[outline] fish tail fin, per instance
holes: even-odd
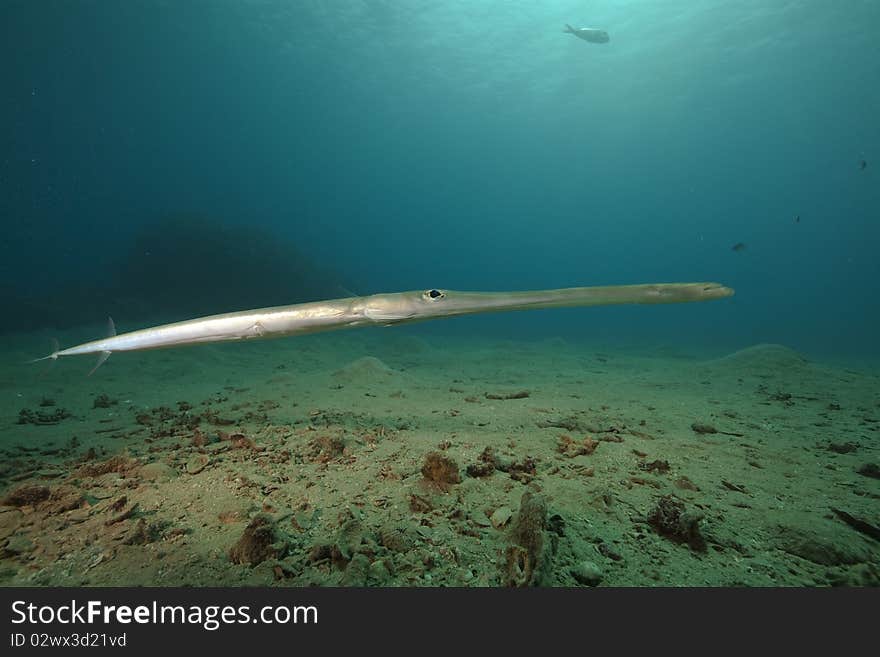
[[[563,33],[575,33],[574,29],[571,25],[567,24],[565,26],[566,29],[563,30]]]
[[[59,356],[60,346],[58,341],[55,337],[51,339],[52,348],[52,352],[45,356],[29,360],[27,363],[33,363],[40,362],[45,360],[49,360],[56,361]]]

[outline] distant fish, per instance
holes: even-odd
[[[607,43],[611,40],[608,34],[605,30],[590,28],[574,28],[570,25],[566,23],[566,29],[562,31],[565,33],[570,33],[583,40],[593,43]]]
[[[798,216],[795,216],[794,221],[796,223],[800,223],[800,215],[796,215]]]
[[[866,160],[862,159],[863,160],[860,160],[859,166],[860,170],[864,170],[867,168],[868,164]]]
[[[738,242],[732,246],[732,250],[735,252],[740,252],[746,249],[746,244],[741,242]]]

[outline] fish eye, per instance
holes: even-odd
[[[423,296],[426,300],[430,300],[434,301],[439,300],[445,297],[445,293],[439,290],[435,289],[424,291]]]

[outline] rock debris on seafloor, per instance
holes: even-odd
[[[841,585],[880,585],[880,531],[873,505],[877,467],[872,456],[879,428],[867,379],[829,369],[818,369],[784,349],[768,348],[701,363],[662,361],[663,369],[643,369],[634,388],[623,354],[606,358],[600,374],[592,355],[568,370],[560,360],[525,377],[523,361],[505,356],[497,367],[511,367],[510,374],[486,375],[478,356],[456,362],[452,371],[439,345],[413,351],[406,340],[363,362],[360,347],[330,357],[311,346],[297,354],[297,368],[254,365],[253,374],[194,394],[190,381],[141,390],[127,381],[126,390],[76,396],[59,384],[7,409],[10,443],[0,447],[0,583],[23,585],[183,585],[392,586]],[[825,491],[827,505],[817,509],[800,487]]]
[[[421,472],[425,479],[440,486],[445,486],[460,483],[461,479],[457,464],[451,459],[437,452],[431,452],[426,456],[421,469]]]
[[[508,537],[509,544],[505,553],[504,578],[506,585],[515,587],[534,586],[540,584],[549,570],[555,545],[546,535],[547,510],[546,501],[543,496],[526,492],[522,496],[518,513],[512,522]]]
[[[240,564],[256,565],[269,558],[274,558],[277,554],[277,550],[273,545],[276,540],[276,531],[272,519],[265,515],[257,515],[250,522],[239,539],[229,550],[229,558],[233,563]]]
[[[706,543],[701,533],[700,524],[704,514],[686,510],[684,502],[671,495],[665,495],[659,499],[647,518],[648,524],[660,535],[673,541],[686,544],[693,550],[700,552],[706,551]]]

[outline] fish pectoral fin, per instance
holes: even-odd
[[[87,376],[91,376],[109,357],[112,352],[110,351],[102,351],[98,356],[97,362]]]

